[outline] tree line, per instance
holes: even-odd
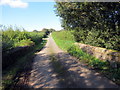
[[[74,31],[73,34],[75,38],[76,41],[91,45],[104,47],[110,49],[120,50],[119,48],[120,46],[120,2],[56,2],[55,6],[56,10],[55,11],[58,17],[59,16],[61,19],[61,23],[62,27],[66,30]]]

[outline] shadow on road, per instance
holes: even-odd
[[[63,85],[65,85],[65,87],[70,88],[118,88],[118,86],[113,83],[114,82],[108,80],[107,78],[103,77],[100,76],[100,74],[92,70],[92,71],[87,68],[88,67],[78,61],[77,59],[71,56],[67,53],[62,52],[60,53],[54,55],[54,56],[56,59],[55,63],[59,63],[57,64],[61,65],[62,68],[60,69],[64,71],[63,72],[62,74],[64,75],[59,74],[59,72],[58,73],[58,77],[60,77],[61,78],[60,83]],[[55,66],[54,68],[56,69]],[[59,71],[61,70],[58,70],[58,72]]]
[[[16,84],[15,88],[24,89],[22,88],[33,89],[31,90],[38,88],[117,88],[117,84],[116,86],[115,84],[104,77],[102,77],[97,73],[94,71],[89,70],[86,66],[83,65],[73,57],[66,53],[60,52],[60,53],[49,55],[44,54],[46,53],[39,54],[35,57],[38,61],[32,64],[31,67],[34,68],[30,73],[24,76],[27,77],[23,82]],[[20,79],[22,79],[21,77]]]

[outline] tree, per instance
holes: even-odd
[[[61,18],[61,22],[62,26],[65,30],[73,30],[74,33],[73,34],[75,38],[76,41],[88,44],[105,47],[108,48],[113,48],[119,50],[120,41],[119,37],[120,39],[120,2],[56,2],[55,8],[56,8],[55,12],[57,13],[55,14]]]
[[[40,31],[34,30],[32,31],[34,32],[38,32]]]
[[[48,35],[50,33],[49,29],[44,28],[43,27],[42,32],[44,32]]]
[[[52,28],[48,30],[51,32],[54,32],[56,30]]]
[[[86,2],[56,2],[55,8],[56,6],[56,12],[57,16],[61,17],[62,27],[64,27],[66,29],[73,29],[77,27],[84,29],[88,29],[90,30],[94,28],[95,29],[104,30],[108,29],[113,31],[117,31],[117,33],[120,27],[120,3],[116,2],[88,2],[90,3]]]

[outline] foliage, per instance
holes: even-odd
[[[44,36],[45,34],[46,36],[45,32],[36,32],[38,33],[34,32],[27,32],[27,38],[31,39],[31,41],[35,42],[35,44],[39,43],[40,40],[41,42],[41,40]]]
[[[100,60],[82,51],[79,47],[74,45],[73,43],[75,42],[73,38],[69,39],[65,38],[65,36],[68,37],[72,37],[72,33],[71,35],[70,31],[62,31],[58,32],[53,32],[52,35],[55,41],[58,46],[72,55],[76,57],[82,62],[87,64],[90,68],[94,68],[94,69],[98,70],[107,77],[114,81],[118,84],[120,84],[120,76],[119,78],[120,69],[118,68],[111,68],[108,62]],[[69,32],[69,35],[67,35],[67,32]]]
[[[25,40],[21,40],[20,42],[16,43],[15,42],[15,47],[22,46],[31,46],[35,44],[34,42],[29,39]]]
[[[24,30],[25,31],[20,31],[19,29],[15,30],[11,27],[7,27],[9,28],[5,27],[8,28],[6,30],[2,29],[2,47],[3,51],[10,50],[8,49],[14,48],[20,46],[28,46],[36,44],[40,41],[45,34],[44,32],[28,32]]]
[[[32,61],[33,59],[34,54],[35,56],[35,52],[40,50],[41,49],[42,49],[46,42],[44,39],[42,42],[34,46],[29,52],[30,53],[28,53],[24,56],[18,59],[15,63],[15,64],[10,67],[6,70],[2,72],[2,76],[3,74],[2,79],[2,88],[3,90],[6,89],[10,89],[10,86],[16,84],[18,79],[21,78],[18,76],[22,73],[25,73],[25,70],[27,73],[27,70],[30,70]]]
[[[2,29],[2,54],[3,52],[2,57],[2,64],[3,70],[10,66],[11,65],[13,65],[17,60],[19,58],[25,55],[36,45],[42,42],[42,38],[46,35],[44,32],[28,32],[24,30],[23,31],[19,29],[14,30],[12,27],[6,27]]]
[[[62,21],[63,25],[64,26],[70,28],[74,28],[79,27],[83,29],[92,29],[92,28],[101,30],[102,30],[102,31],[107,29],[105,28],[114,29],[111,31],[117,31],[116,29],[120,28],[120,21],[119,17],[120,13],[119,9],[120,7],[120,3],[118,2],[96,2],[98,3],[94,2],[56,2],[55,8],[56,6],[56,11],[57,15],[61,17],[63,22]],[[117,26],[119,27],[114,27]],[[110,9],[112,10],[109,10]]]
[[[41,32],[45,32],[48,36],[48,34],[55,31],[55,29],[50,28],[52,29],[43,28]]]
[[[46,41],[41,39],[44,38],[46,36],[46,32],[28,32],[24,30],[18,29],[20,28],[15,29],[11,27],[0,26],[1,27],[3,28],[1,28],[2,34],[2,49],[3,55],[2,53],[3,58],[2,63],[2,67],[6,67],[4,68],[3,69],[2,76],[3,74],[2,83],[2,88],[5,89],[9,89],[10,87],[10,85],[12,85],[18,81],[15,80],[14,79],[16,78],[18,80],[18,77],[15,77],[20,74],[20,71],[27,71],[23,69],[26,69],[26,66],[29,66],[29,70],[31,67],[29,63],[31,62],[32,64],[32,59],[31,59],[35,53],[36,52],[42,49],[43,46],[45,45]],[[25,49],[24,46],[31,46],[33,47],[28,47]],[[23,49],[25,50],[20,51],[22,47],[22,49]],[[20,50],[19,48],[20,46]],[[11,54],[10,52],[11,50]]]
[[[56,2],[55,9],[56,7],[56,14],[61,18],[62,26],[66,30],[72,30],[74,31],[73,35],[74,35],[76,41],[96,46],[104,47],[110,49],[114,49],[120,51],[120,17],[120,3],[118,2],[82,2]]]
[[[80,29],[76,29],[76,32],[75,30],[73,34],[74,36],[76,41],[86,44],[92,45],[93,46],[97,46],[109,49],[112,49],[120,51],[120,47],[119,49],[120,45],[120,35],[116,35],[118,34],[114,35],[114,36],[107,31],[102,31],[98,30],[100,31],[92,30],[91,31]]]

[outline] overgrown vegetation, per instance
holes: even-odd
[[[46,42],[44,39],[42,42],[31,48],[31,51],[21,58],[20,58],[16,61],[14,65],[11,66],[1,73],[3,74],[2,77],[2,89],[4,90],[5,89],[9,90],[11,87],[14,89],[14,87],[12,87],[14,85],[18,82],[20,77],[19,76],[23,73],[24,75],[25,72],[24,71],[30,70],[32,68],[31,64],[33,60],[34,55],[35,57],[35,52],[40,51],[42,49]]]
[[[42,38],[46,36],[46,32],[28,32],[23,29],[23,30],[18,29],[20,28],[13,29],[12,25],[11,27],[4,27],[6,26],[2,27],[2,64],[3,70],[5,69],[16,62],[18,58],[20,58],[30,52],[33,47],[38,44],[42,41]]]
[[[16,77],[25,69],[29,67],[30,63],[32,63],[33,56],[35,55],[35,52],[40,51],[45,44],[47,42],[41,38],[43,38],[47,36],[45,35],[50,34],[42,31],[36,32],[28,32],[24,30],[18,29],[19,28],[15,29],[14,29],[11,27],[3,27],[1,28],[2,32],[2,57],[3,55],[2,60],[2,77],[3,75],[2,80],[2,89],[8,89],[6,90],[10,89],[11,85],[15,85],[13,84],[16,83],[18,79],[15,79],[20,77]]]
[[[18,28],[15,30],[11,27],[4,27],[2,30],[2,50],[5,51],[9,50],[9,49],[21,46],[29,46],[34,45],[38,43],[38,41],[41,41],[45,34],[45,32],[28,32],[24,30],[23,31]]]
[[[65,30],[72,30],[74,31],[73,34],[75,38],[76,41],[79,42],[96,46],[104,47],[104,48],[117,50],[120,51],[120,15],[120,3],[118,2],[56,2],[56,6],[55,4],[56,10],[56,14],[61,18],[62,26],[63,26]]]
[[[103,74],[107,77],[114,81],[118,84],[120,85],[120,78],[119,76],[120,70],[119,66],[118,68],[111,68],[110,64],[106,61],[103,61],[96,58],[84,52],[78,47],[74,45],[74,41],[75,42],[73,37],[70,31],[62,31],[58,32],[53,32],[52,35],[54,39],[58,46],[72,55],[76,57],[82,62],[87,64],[89,68],[91,68],[97,70]],[[72,38],[67,38],[67,37],[71,37]],[[69,33],[69,35],[66,34]]]

